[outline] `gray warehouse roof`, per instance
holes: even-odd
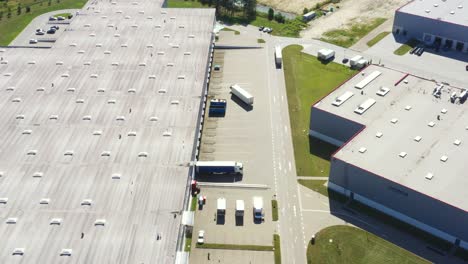
[[[353,165],[361,168],[462,209],[468,212],[468,198],[465,189],[468,185],[466,155],[468,151],[468,115],[466,103],[461,105],[458,100],[454,103],[450,103],[450,97],[454,92],[459,96],[462,90],[448,85],[444,85],[440,98],[436,98],[432,93],[439,84],[397,71],[382,67],[370,66],[337,89],[314,106],[317,108],[365,125],[365,129],[361,132],[336,153],[335,157]],[[374,72],[382,73],[361,90],[354,87]],[[362,114],[355,113],[356,108],[371,97],[376,102]],[[353,92],[352,96],[338,107],[332,103],[346,92]],[[388,88],[388,93],[383,96],[376,93],[382,94],[383,87]]]
[[[413,1],[400,8],[399,11],[402,12],[416,15],[433,19],[461,25],[468,26],[468,0],[413,0]]]
[[[0,64],[0,202],[0,263],[59,263],[65,261],[72,263],[173,263],[175,255],[177,236],[182,216],[173,214],[182,209],[194,139],[214,20],[214,9],[160,9],[162,1],[139,0],[135,1],[90,1],[74,19],[51,49],[2,49],[0,54],[7,63]]]

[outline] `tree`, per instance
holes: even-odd
[[[276,15],[275,13],[274,19],[279,23],[283,23],[285,22],[285,18],[281,13],[277,13]]]
[[[250,20],[254,20],[256,16],[256,7],[257,3],[256,0],[246,0],[245,2],[244,11],[246,18]]]
[[[304,8],[303,10],[303,14],[307,14],[309,12],[308,8]]]
[[[274,10],[271,8],[269,8],[268,13],[268,20],[271,20],[269,21],[273,20],[274,16]]]
[[[316,10],[320,9],[320,4],[318,3],[317,2],[315,8]]]
[[[20,4],[18,4],[17,9],[17,15],[20,15],[21,14],[22,8]]]
[[[26,6],[26,13],[29,13],[31,10],[30,6]]]
[[[0,22],[3,18],[3,11],[0,11]]]
[[[48,1],[48,6],[52,5],[51,4],[51,0]]]

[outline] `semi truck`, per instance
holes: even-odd
[[[214,99],[210,100],[209,112],[209,116],[224,116],[226,112],[227,102],[225,99]]]
[[[263,198],[261,197],[254,197],[253,200],[253,212],[254,220],[257,221],[262,221],[263,219]]]
[[[217,201],[217,215],[220,216],[224,216],[226,212],[226,199],[224,198],[218,198]]]
[[[281,68],[282,62],[282,53],[281,46],[276,46],[275,49],[275,60],[276,66],[277,68]]]
[[[245,209],[244,205],[244,201],[242,200],[236,200],[236,211],[235,213],[236,217],[243,217],[244,215],[244,209]]]
[[[355,67],[358,62],[363,59],[363,57],[359,55],[354,56],[353,58],[351,58],[349,62],[351,67]]]
[[[235,84],[230,87],[231,89],[231,93],[238,97],[240,99],[245,103],[249,105],[252,105],[254,101],[254,97],[249,93],[238,85],[239,84]]]
[[[243,164],[239,162],[233,161],[197,161],[195,164],[195,168],[197,173],[200,174],[233,174],[231,173],[239,174],[243,174]]]

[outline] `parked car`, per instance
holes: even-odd
[[[263,30],[263,32],[267,33],[271,33],[273,30],[271,28],[265,27]]]
[[[56,30],[52,28],[48,30],[47,33],[48,34],[55,34]]]
[[[30,39],[29,42],[31,44],[37,44],[38,43],[37,39]]]
[[[57,20],[65,20],[65,17],[61,16],[59,16],[58,15]]]
[[[260,26],[259,29],[259,31],[263,31],[264,27],[265,26]]]
[[[43,29],[40,28],[36,29],[36,32],[43,31],[41,30]]]
[[[59,26],[54,25],[54,26],[49,27],[52,29],[59,30]]]
[[[204,236],[205,232],[204,230],[200,230],[198,233],[198,237],[197,242],[199,244],[203,244],[204,242]]]
[[[343,65],[344,64],[348,63],[349,59],[348,58],[344,58],[342,61]]]
[[[42,31],[38,31],[37,30],[36,35],[44,35],[45,33],[45,32],[41,30]]]
[[[52,16],[50,18],[49,16],[49,21],[55,21],[58,19],[56,17]]]

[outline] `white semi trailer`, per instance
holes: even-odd
[[[252,105],[254,101],[254,97],[249,93],[238,85],[239,84],[235,84],[230,87],[231,89],[231,93],[238,97],[240,99],[245,103],[249,105]]]
[[[276,46],[275,49],[275,62],[277,67],[280,68],[281,68],[282,62],[282,53],[281,46]]]

